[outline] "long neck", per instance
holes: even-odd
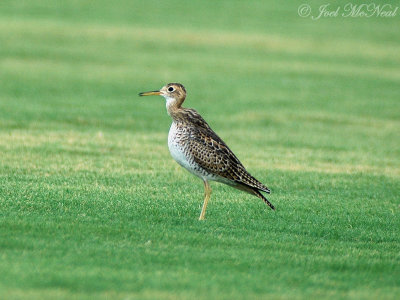
[[[184,99],[181,100],[181,99],[178,100],[174,98],[166,97],[166,106],[168,114],[175,120],[177,118],[179,114],[182,109],[182,104]]]

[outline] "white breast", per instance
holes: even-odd
[[[170,128],[169,134],[168,137],[168,145],[171,155],[174,159],[176,161],[182,166],[189,170],[190,167],[190,163],[189,165],[188,159],[185,154],[184,148],[182,144],[180,141],[182,133],[180,129],[177,127],[175,122],[173,122]]]
[[[193,157],[191,157],[190,152],[188,145],[186,145],[188,133],[187,131],[188,129],[183,126],[178,126],[174,121],[170,128],[168,139],[168,144],[169,150],[172,156],[176,162],[186,169],[191,173],[203,179],[213,180],[218,181],[225,182],[219,177],[209,173],[204,170],[195,162]]]
[[[187,135],[186,128],[182,127],[178,127],[175,122],[173,122],[170,129],[168,137],[168,144],[169,150],[172,156],[176,162],[193,174],[199,177],[203,178],[205,174],[201,171],[199,167],[194,161],[194,159],[190,157],[190,153],[188,148],[185,144],[186,141],[185,136]]]

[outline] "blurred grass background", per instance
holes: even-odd
[[[316,21],[298,16],[297,9],[304,2],[238,1],[4,1],[0,1],[0,154],[0,299],[164,299],[187,298],[205,299],[260,298],[396,298],[400,292],[399,144],[400,106],[400,16],[389,18],[322,18]],[[201,181],[180,168],[170,157],[166,143],[170,121],[162,98],[138,98],[138,92],[156,89],[170,81],[183,83],[188,91],[186,106],[196,108],[239,157],[250,172],[272,189],[270,200],[278,209],[272,213],[256,198],[222,185],[214,184],[206,222],[198,222],[203,190]],[[315,15],[322,2],[308,1]],[[331,7],[344,6],[347,1],[336,1]]]

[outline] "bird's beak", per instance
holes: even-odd
[[[157,95],[161,95],[161,92],[159,91],[148,91],[150,92],[145,92],[139,93],[139,96],[146,96]]]

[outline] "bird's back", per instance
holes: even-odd
[[[178,115],[172,116],[174,121],[171,127],[168,139],[168,143],[171,154],[176,161],[195,175],[211,180],[219,181],[240,189],[253,193],[253,190],[260,190],[269,193],[269,189],[247,172],[243,165],[222,139],[215,133],[204,119],[195,110],[191,109],[182,108]]]

